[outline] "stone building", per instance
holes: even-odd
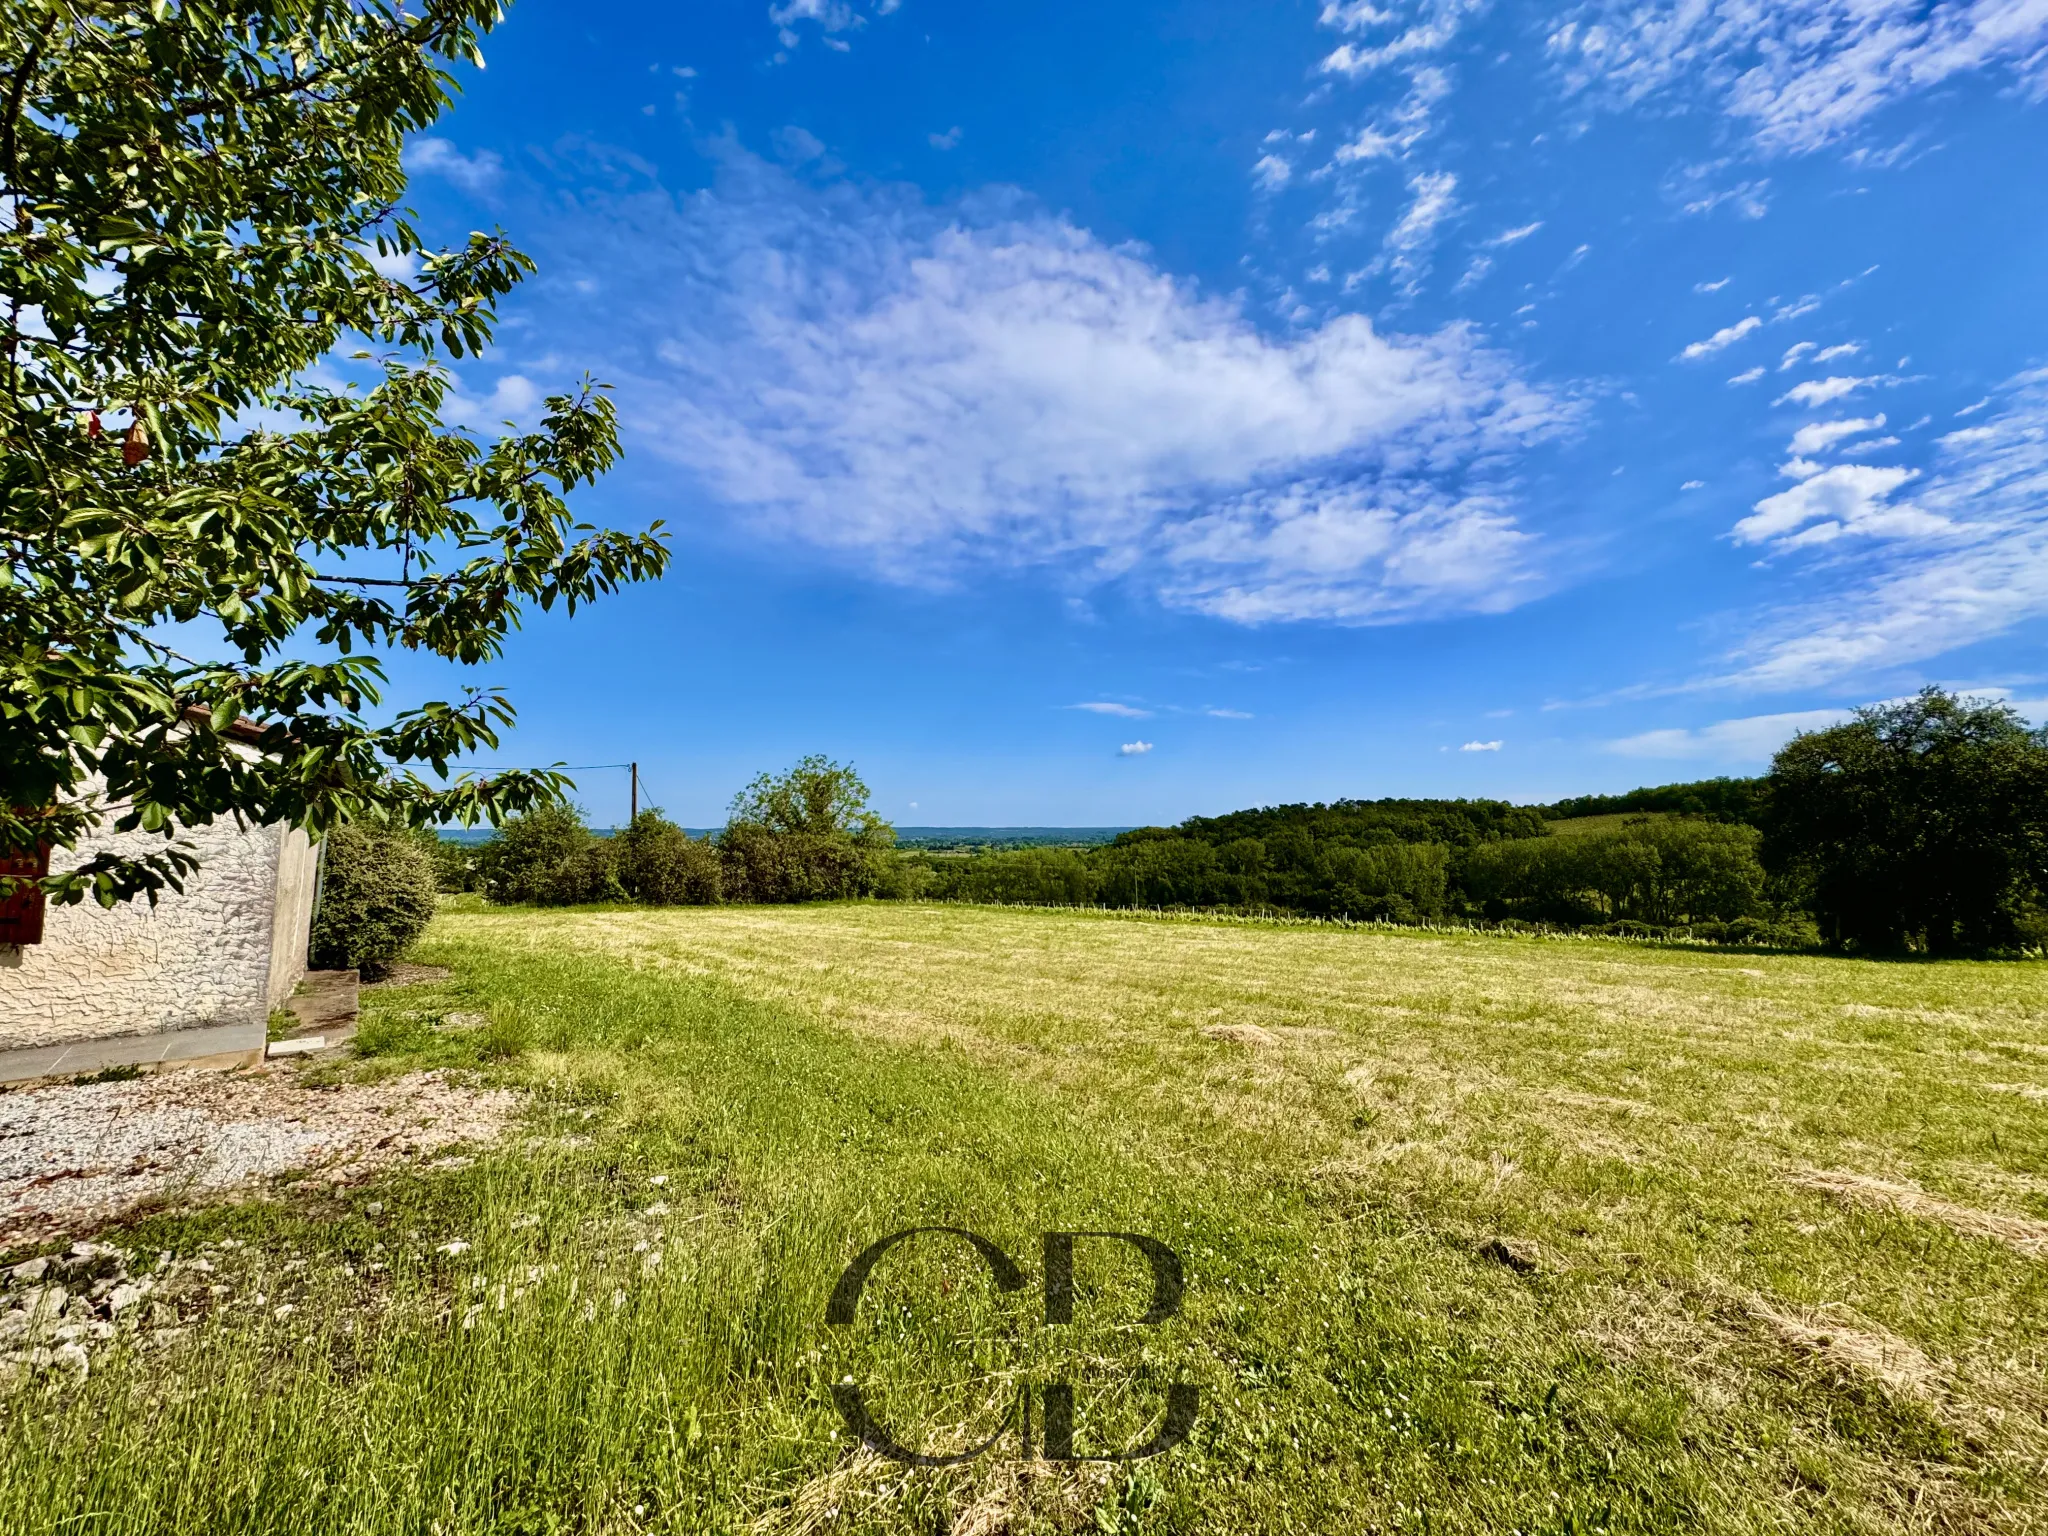
[[[263,1027],[304,976],[319,857],[304,833],[280,826],[241,825],[225,818],[179,833],[200,862],[180,892],[165,891],[154,908],[144,898],[104,910],[94,903],[47,907],[36,923],[17,905],[14,926],[0,930],[0,937],[32,941],[0,944],[0,1051],[225,1025]],[[163,847],[161,837],[131,833],[107,835],[65,856],[81,862],[104,848],[144,853]]]

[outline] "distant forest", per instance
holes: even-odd
[[[1759,826],[1765,803],[1766,778],[1717,777],[1707,780],[1636,789],[1624,794],[1573,797],[1539,809],[1548,821],[1630,813],[1660,813],[1699,816],[1710,820]]]
[[[1928,690],[1915,698],[1867,708],[1842,725],[1794,737],[1759,778],[1716,778],[1522,807],[1498,800],[1388,799],[1285,804],[1137,829],[893,828],[868,806],[868,791],[852,768],[813,756],[779,777],[764,775],[736,796],[725,828],[704,839],[647,810],[615,836],[594,837],[565,806],[514,819],[481,848],[439,844],[444,889],[479,889],[493,902],[549,904],[628,900],[648,905],[869,898],[1267,913],[1416,923],[1473,922],[1881,953],[2039,953],[2048,948],[2048,740],[2005,705]]]
[[[1749,781],[1723,779],[1534,807],[1491,800],[1379,799],[1273,806],[1128,831],[1100,849],[1044,848],[992,851],[970,859],[925,860],[920,893],[943,898],[1001,902],[1224,909],[1413,922],[1473,919],[1644,932],[1703,928],[1713,937],[1796,942],[1817,936],[1767,902],[1757,828],[1725,810],[1755,805]],[[1571,837],[1556,836],[1558,821],[1637,812]]]

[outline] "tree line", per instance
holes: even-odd
[[[443,845],[444,881],[503,903],[559,904],[611,901],[682,904],[870,898],[1237,911],[1414,922],[1475,921],[1645,934],[1680,931],[1708,940],[1941,955],[2041,947],[2048,935],[2048,739],[2005,706],[1928,690],[1914,698],[1865,709],[1844,725],[1795,737],[1760,778],[1706,780],[1532,807],[1487,800],[1390,799],[1273,806],[1128,831],[1099,846],[997,848],[960,855],[899,848],[853,768],[811,756],[781,776],[763,775],[735,798],[722,831],[699,839],[651,810],[611,837],[593,835],[567,806],[549,806],[510,820],[490,843],[469,852]]]

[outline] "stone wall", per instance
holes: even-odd
[[[0,950],[0,1049],[149,1033],[215,1024],[262,1023],[303,977],[318,856],[303,833],[278,827],[240,827],[230,818],[180,834],[201,862],[180,893],[165,891],[154,909],[142,899],[106,910],[93,903],[48,908],[43,943]],[[72,858],[81,862],[104,847],[149,852],[164,846],[158,837],[139,833],[110,836],[83,846]]]

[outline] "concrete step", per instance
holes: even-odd
[[[329,1047],[341,1044],[353,1036],[357,1027],[360,983],[358,970],[309,971],[285,1006],[298,1022],[284,1038],[293,1041],[319,1036]]]

